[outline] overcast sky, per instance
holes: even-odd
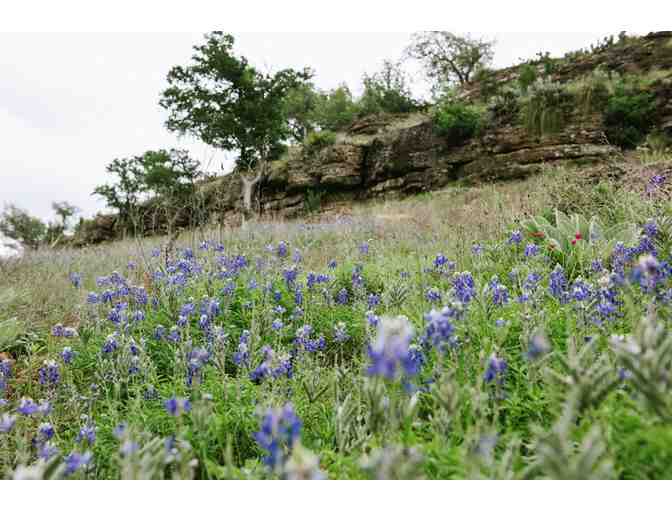
[[[164,129],[165,113],[158,105],[159,96],[166,84],[165,77],[171,66],[189,63],[193,45],[201,43],[202,33],[155,34],[117,34],[0,34],[0,204],[11,202],[44,219],[52,218],[50,203],[56,200],[66,200],[80,207],[87,218],[104,208],[104,202],[90,195],[94,187],[107,181],[105,167],[112,159],[136,155],[148,150],[176,147],[189,149],[208,171],[231,167],[232,159],[193,140],[181,140]],[[411,33],[241,33],[236,35],[236,50],[262,69],[301,68],[308,65],[318,71],[315,80],[319,88],[328,89],[345,82],[357,93],[363,72],[374,72],[384,59],[397,59],[408,42]],[[533,56],[539,51],[548,51],[555,56],[589,45],[607,34],[601,33],[547,34],[524,33],[493,33],[484,35],[496,39],[495,67],[503,67]],[[418,91],[423,89],[423,83],[417,82]]]

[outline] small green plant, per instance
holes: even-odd
[[[512,87],[505,87],[498,92],[491,100],[489,106],[490,113],[495,121],[505,123],[512,122],[518,116],[520,109],[520,93],[519,89]]]
[[[539,136],[559,132],[564,126],[567,112],[573,105],[573,96],[561,84],[548,80],[537,80],[529,89],[523,100],[521,109],[522,121],[529,133]]]
[[[582,79],[572,83],[568,87],[570,91],[574,94],[577,107],[579,111],[582,115],[588,115],[592,113],[604,111],[613,87],[610,74],[600,69],[598,69]]]
[[[449,100],[440,104],[437,108],[434,114],[434,124],[438,133],[447,138],[450,142],[455,144],[463,142],[479,133],[483,126],[483,118],[481,110],[474,106],[468,105],[457,101]]]
[[[336,134],[331,131],[326,130],[322,131],[309,133],[304,143],[304,148],[307,153],[312,156],[318,153],[325,148],[335,144],[336,142]]]
[[[633,149],[642,142],[651,129],[655,120],[656,107],[654,95],[644,91],[636,84],[618,83],[614,90],[614,94],[608,99],[604,118],[606,135],[611,143],[625,149]]]
[[[304,202],[304,208],[307,214],[311,214],[319,212],[321,208],[324,191],[309,189],[306,194]]]
[[[595,259],[606,259],[613,251],[616,243],[621,242],[628,246],[634,244],[639,237],[639,230],[635,224],[629,223],[618,224],[608,228],[602,227],[597,218],[586,219],[583,215],[576,214],[569,216],[556,210],[553,223],[542,216],[523,221],[522,226],[524,230],[531,238],[542,240],[548,247],[550,256],[559,264],[572,275],[579,273]]]
[[[537,78],[537,74],[536,69],[533,65],[528,63],[521,66],[520,75],[519,73],[518,82],[520,89],[524,94],[528,92],[529,87],[535,82]]]

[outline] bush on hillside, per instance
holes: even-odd
[[[621,83],[616,85],[614,92],[607,102],[604,119],[607,137],[611,143],[625,149],[633,149],[643,141],[653,126],[656,112],[655,98],[652,94],[641,90],[638,85]]]
[[[528,94],[524,97],[521,109],[522,122],[530,134],[541,136],[561,130],[565,123],[567,111],[574,106],[572,94],[560,84],[549,80],[538,80],[528,89]]]
[[[304,148],[309,155],[315,155],[323,149],[336,143],[336,133],[326,130],[325,131],[313,132],[309,133],[304,142]]]
[[[479,133],[483,126],[483,116],[480,108],[457,101],[449,100],[438,105],[434,113],[433,119],[435,127],[438,133],[446,138],[452,143],[460,143],[474,136]]]

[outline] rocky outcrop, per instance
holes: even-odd
[[[429,116],[421,113],[395,116],[385,115],[360,119],[344,133],[339,133],[335,144],[314,154],[294,147],[285,159],[274,162],[256,190],[254,204],[258,212],[266,215],[287,217],[300,215],[316,197],[324,204],[382,197],[396,197],[434,190],[452,183],[470,183],[522,178],[560,164],[584,165],[607,160],[619,152],[607,143],[600,113],[586,115],[577,111],[566,112],[562,130],[543,136],[532,135],[513,118],[500,118],[478,136],[464,143],[455,145],[437,133]],[[646,79],[657,100],[657,128],[672,131],[672,32],[659,32],[606,47],[591,53],[578,53],[554,62],[553,79],[562,83],[582,77],[600,67],[608,71],[634,73]],[[231,174],[200,185],[197,207],[184,209],[178,217],[171,220],[171,228],[188,226],[208,221],[224,223],[241,221],[242,191],[240,176]],[[165,219],[148,208],[142,218],[145,232],[165,232]],[[495,78],[500,84],[516,80],[520,66],[498,71]],[[109,217],[96,218],[105,232],[95,237],[96,241],[114,227]],[[475,100],[480,96],[479,86],[464,91],[464,98]]]

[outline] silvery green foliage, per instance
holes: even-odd
[[[315,454],[298,443],[294,447],[282,470],[282,478],[289,480],[321,480],[326,479],[326,474],[320,469],[319,462],[319,458]]]
[[[519,439],[515,439],[508,441],[505,450],[498,459],[496,455],[495,448],[500,441],[493,431],[480,436],[471,447],[468,455],[469,479],[513,480],[518,478],[515,469],[514,463],[520,455],[520,449],[521,443]]]
[[[410,426],[416,417],[418,408],[418,393],[409,396],[404,393],[400,393],[395,389],[387,389],[384,381],[379,378],[368,378],[364,384],[364,393],[366,400],[366,408],[368,412],[366,419],[367,429],[374,434],[380,432],[397,430],[403,426]]]
[[[14,471],[12,479],[17,480],[56,480],[63,479],[66,467],[58,456],[48,461],[40,460],[36,463],[30,466],[24,465],[19,465]]]
[[[408,284],[402,280],[396,280],[387,285],[386,285],[382,301],[388,309],[395,309],[401,307],[408,297],[409,291]]]
[[[336,446],[339,452],[349,451],[362,445],[369,438],[369,433],[360,413],[360,407],[357,401],[353,398],[352,394],[348,394],[341,403],[337,404],[334,415],[333,421]]]
[[[455,380],[453,372],[443,372],[435,384],[431,386],[431,396],[434,402],[439,405],[434,406],[435,411],[430,418],[430,422],[437,432],[442,435],[447,435],[452,431],[454,424],[461,402],[461,395],[460,390]]]
[[[614,479],[613,463],[609,457],[601,429],[597,426],[593,426],[585,435],[580,443],[576,443],[572,435],[578,417],[577,410],[578,402],[571,396],[565,403],[562,414],[548,433],[542,427],[536,427],[537,440],[533,446],[534,459],[528,471],[528,477],[541,477],[554,480],[593,480]]]
[[[374,478],[380,480],[405,480],[422,479],[422,466],[423,457],[417,449],[404,447],[399,445],[394,445],[376,450],[362,458],[360,463],[362,468]]]
[[[619,384],[616,369],[608,358],[603,354],[597,352],[595,342],[589,342],[577,349],[576,339],[569,339],[568,344],[568,351],[566,356],[558,355],[557,359],[561,366],[561,370],[547,368],[546,373],[561,389],[563,394],[568,395],[568,400],[573,401],[579,414],[592,407],[597,407]]]
[[[619,362],[623,368],[621,372],[623,378],[629,381],[642,398],[643,402],[662,420],[666,422],[672,421],[672,379],[671,375],[672,363],[672,338],[663,323],[658,322],[654,313],[650,313],[642,319],[635,333],[626,337],[618,336],[612,337],[611,344],[618,357]]]

